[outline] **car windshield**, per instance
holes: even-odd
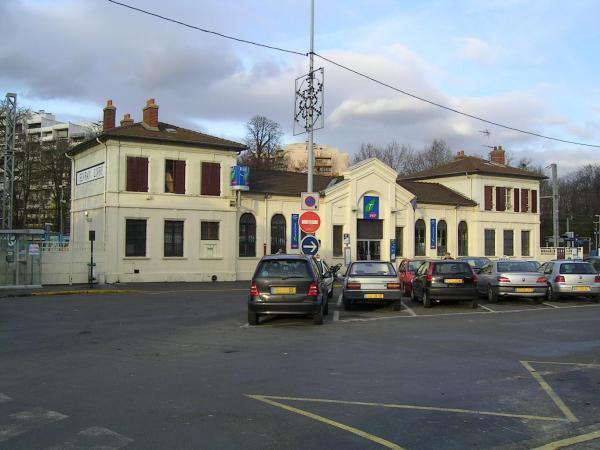
[[[463,259],[463,261],[467,262],[470,266],[474,267],[479,268],[483,267],[488,261],[487,259],[483,258],[470,258],[468,259]]]
[[[359,262],[352,264],[349,276],[395,276],[396,272],[392,265],[393,264],[381,262]]]
[[[418,261],[410,261],[408,265],[409,269],[407,269],[411,272],[416,272],[418,269],[425,261],[421,260],[416,260]]]
[[[458,274],[464,274],[470,276],[472,275],[471,269],[468,263],[462,262],[438,262],[434,264],[433,273],[435,275]]]
[[[505,262],[497,262],[497,268],[498,272],[537,272],[538,270],[534,263],[526,261],[509,261]]]
[[[295,259],[278,259],[276,260],[269,260],[261,261],[257,269],[255,278],[279,278],[292,277],[310,278],[310,273],[307,261]]]
[[[587,263],[561,263],[559,274],[594,274],[595,272],[591,264]]]

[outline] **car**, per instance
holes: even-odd
[[[331,267],[323,260],[319,258],[316,258],[316,262],[319,269],[327,287],[327,292],[328,298],[331,298],[333,294],[333,286],[337,271],[341,268],[341,264],[337,264]]]
[[[567,260],[555,260],[546,262],[542,265],[541,270],[548,281],[548,289],[547,296],[548,300],[555,301],[562,297],[588,297],[596,302],[600,301],[600,277],[590,262]]]
[[[499,260],[492,261],[484,266],[478,275],[478,292],[487,296],[489,303],[497,303],[499,298],[504,297],[522,297],[533,298],[536,303],[540,303],[546,298],[547,292],[547,279],[540,273],[538,268],[533,262],[524,260]]]
[[[401,285],[401,291],[405,297],[409,297],[412,289],[412,281],[416,272],[421,265],[430,259],[422,258],[404,258],[400,263],[398,267],[398,274]]]
[[[354,261],[348,267],[344,279],[342,295],[343,306],[345,310],[350,310],[356,304],[363,304],[384,303],[393,304],[394,310],[401,310],[401,295],[400,284],[397,273],[394,267],[390,262],[380,261]]]
[[[465,261],[451,260],[439,260],[437,261],[430,261],[420,266],[412,282],[411,301],[415,303],[420,300],[425,308],[430,308],[434,301],[451,300],[469,301],[472,308],[478,308],[478,296],[477,287],[478,277],[475,273],[473,267]]]
[[[485,257],[476,257],[462,256],[457,258],[458,261],[464,261],[470,264],[473,268],[475,273],[477,274],[481,271],[482,267],[489,263],[491,261],[489,258]]]
[[[327,284],[321,273],[316,261],[313,257],[302,255],[269,255],[261,258],[252,277],[248,299],[248,325],[258,325],[260,315],[297,314],[307,314],[312,316],[314,323],[319,325],[323,324],[323,316],[328,314],[328,307]]]
[[[591,263],[594,268],[595,269],[597,274],[600,274],[600,256],[592,256],[584,258],[584,261],[587,262]]]

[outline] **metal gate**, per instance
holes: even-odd
[[[41,286],[41,253],[40,248],[42,239],[44,234],[44,230],[33,230],[26,229],[22,230],[0,230],[0,288],[13,287],[37,287]]]

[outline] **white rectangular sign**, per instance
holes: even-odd
[[[97,165],[78,171],[76,174],[76,184],[78,185],[93,181],[98,179],[104,178],[104,171],[105,163],[103,162]]]

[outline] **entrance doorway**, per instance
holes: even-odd
[[[357,240],[357,260],[381,260],[381,244],[379,240]]]

